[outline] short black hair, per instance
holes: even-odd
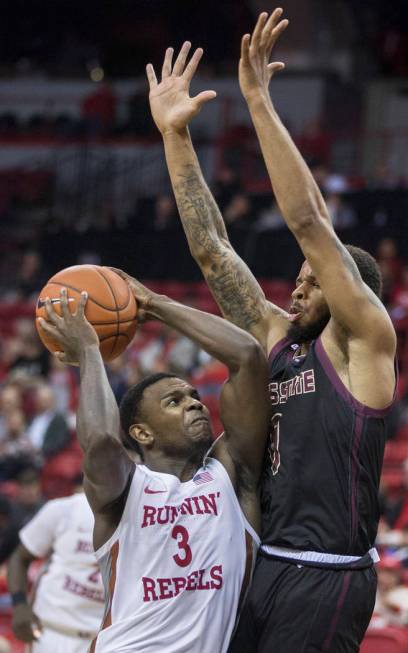
[[[382,277],[380,269],[376,261],[367,251],[355,246],[347,244],[345,247],[350,254],[356,264],[361,276],[363,280],[380,299],[382,295]]]
[[[125,394],[122,399],[119,406],[121,427],[121,440],[125,448],[138,453],[142,460],[145,458],[142,449],[135,439],[130,436],[129,431],[131,426],[136,423],[140,416],[140,409],[145,389],[150,386],[165,378],[179,378],[177,375],[160,372],[148,376],[143,379],[137,384],[130,387]]]

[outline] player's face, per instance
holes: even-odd
[[[291,324],[288,335],[298,343],[310,341],[318,337],[323,330],[330,318],[329,308],[324,298],[322,291],[312,270],[307,261],[305,261],[302,266],[296,281],[296,287],[292,294],[292,301],[290,309],[290,318]]]
[[[170,456],[174,454],[189,457],[197,451],[200,456],[204,449],[208,448],[212,442],[212,429],[208,410],[200,400],[197,390],[184,380],[176,378],[165,378],[145,389],[143,401],[143,412],[147,417],[147,421],[153,433],[158,447]]]

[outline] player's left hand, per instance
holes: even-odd
[[[277,72],[281,71],[286,65],[282,62],[277,61],[269,63],[270,56],[277,40],[286,28],[289,21],[281,18],[283,12],[282,8],[276,8],[269,17],[266,12],[261,13],[252,34],[244,34],[241,43],[241,56],[239,64],[239,81],[241,90],[246,100],[249,101],[260,93],[269,99],[268,89],[271,78]]]
[[[173,66],[173,48],[167,48],[162,68],[161,82],[158,82],[153,66],[149,63],[146,68],[146,72],[150,88],[149,99],[153,118],[159,130],[162,134],[173,131],[180,131],[186,128],[191,120],[201,109],[206,102],[216,97],[216,92],[212,90],[203,91],[194,97],[190,97],[189,92],[191,82],[203,53],[201,48],[196,49],[187,65],[186,61],[192,44],[186,41],[182,47]]]
[[[62,288],[60,294],[61,316],[55,311],[49,298],[46,298],[45,304],[45,308],[47,315],[47,320],[39,318],[41,328],[55,341],[60,345],[62,351],[55,354],[62,362],[78,366],[80,357],[81,350],[88,346],[95,345],[99,346],[99,339],[95,330],[85,317],[85,307],[88,297],[87,292],[82,292],[80,300],[75,313],[71,313],[68,304],[67,288]]]
[[[139,323],[143,323],[149,319],[148,310],[153,297],[158,295],[149,289],[136,279],[132,277],[122,270],[114,267],[108,267],[114,272],[120,276],[127,283],[137,302],[137,319]]]

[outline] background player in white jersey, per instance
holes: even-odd
[[[27,643],[32,642],[31,653],[85,653],[101,622],[104,603],[104,592],[101,576],[93,549],[92,538],[94,518],[84,493],[81,489],[72,496],[49,501],[20,532],[20,543],[10,559],[8,571],[8,582],[14,606],[13,629],[17,637]],[[34,560],[50,557],[36,585],[32,606],[27,602],[27,578],[29,565]]]
[[[70,314],[65,288],[61,292],[62,317],[57,316],[48,300],[46,304],[48,319],[41,327],[61,345],[61,359],[70,362],[79,361],[81,378],[78,437],[84,452],[85,490],[95,516],[94,544],[103,575],[107,595],[105,615],[101,629],[90,650],[98,653],[175,652],[220,653],[226,651],[236,620],[237,611],[250,578],[259,525],[259,480],[268,431],[270,410],[267,392],[267,360],[261,348],[252,336],[222,319],[182,305],[151,292],[135,280],[118,271],[126,279],[138,302],[140,319],[158,319],[189,337],[228,367],[229,379],[222,389],[221,416],[226,431],[214,444],[208,411],[191,385],[177,376],[153,375],[130,389],[124,398],[119,412],[106,376],[96,333],[84,316],[86,293],[82,293],[77,313]],[[135,466],[126,453],[120,434],[120,417],[124,433],[123,439],[137,445],[146,464]]]

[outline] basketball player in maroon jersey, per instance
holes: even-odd
[[[169,374],[152,375],[129,389],[121,403],[120,415],[105,372],[96,332],[84,316],[86,294],[82,293],[77,313],[70,313],[66,288],[61,291],[62,318],[58,316],[50,302],[46,300],[47,321],[41,320],[41,326],[61,347],[60,359],[69,362],[79,361],[81,376],[80,401],[77,424],[78,439],[84,451],[84,488],[95,517],[94,543],[105,586],[106,609],[102,627],[90,650],[97,653],[134,653],[148,650],[169,652],[225,653],[230,642],[239,606],[243,599],[257,548],[260,523],[259,484],[269,427],[270,405],[267,389],[267,359],[254,337],[219,317],[184,306],[152,292],[120,270],[116,270],[128,283],[138,302],[138,319],[157,319],[187,336],[227,366],[230,377],[223,387],[220,400],[221,416],[225,431],[214,444],[208,410],[201,402],[196,390],[184,380]],[[124,443],[136,446],[143,457],[144,465],[134,465],[125,451]]]
[[[254,335],[269,356],[269,389],[273,411],[271,440],[262,483],[262,545],[249,600],[232,646],[234,653],[245,651],[284,653],[357,652],[374,607],[376,584],[374,543],[379,515],[377,494],[386,434],[385,417],[394,397],[396,336],[389,317],[380,299],[381,278],[377,265],[367,252],[341,243],[334,232],[324,200],[310,172],[275,111],[268,89],[271,77],[285,66],[280,62],[269,63],[273,46],[289,22],[281,20],[282,10],[277,8],[270,16],[261,13],[253,34],[243,36],[238,78],[257,133],[279,207],[306,259],[299,272],[289,313],[270,303],[247,267],[231,247],[222,216],[204,180],[188,133],[188,123],[216,93],[207,90],[192,98],[188,88],[203,52],[197,49],[186,66],[190,44],[185,42],[173,66],[173,50],[167,49],[159,82],[150,63],[147,67],[152,115],[164,141],[167,164],[189,247],[225,317]]]

